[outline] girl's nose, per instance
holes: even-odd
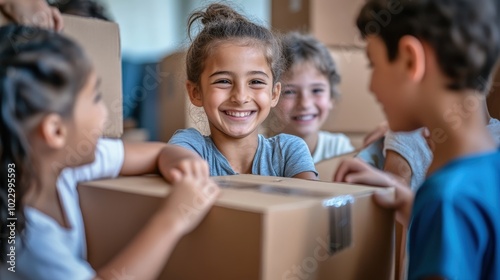
[[[249,102],[250,98],[250,95],[248,91],[242,86],[234,86],[231,92],[231,101],[236,103],[239,104],[243,104]]]

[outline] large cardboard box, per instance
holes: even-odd
[[[163,58],[159,64],[160,74],[161,75],[158,99],[157,109],[159,113],[158,131],[159,141],[168,142],[176,130],[192,127],[196,128],[204,134],[209,134],[209,128],[205,113],[203,108],[198,108],[191,104],[186,88],[186,64],[185,59],[186,55],[186,51],[178,51]]]
[[[338,67],[341,78],[339,89],[341,96],[327,120],[323,126],[323,130],[353,133],[366,133],[371,131],[381,122],[386,119],[380,106],[377,102],[375,96],[369,92],[371,75],[371,71],[368,67],[369,63],[364,49],[360,48],[331,48],[330,52]]]
[[[281,32],[296,31],[310,31],[310,0],[271,0],[271,25],[273,29]]]
[[[121,136],[123,132],[123,116],[122,93],[121,57],[119,27],[116,23],[95,19],[67,15],[63,15],[64,23],[64,29],[63,33],[77,42],[82,46],[92,61],[97,74],[101,79],[100,89],[103,94],[103,100],[108,109],[108,121],[105,127],[104,136],[117,138]]]
[[[358,151],[354,151],[356,152],[346,153],[346,154],[330,158],[319,162],[315,164],[315,167],[318,173],[318,176],[321,181],[325,181],[329,182],[333,181],[333,178],[337,169],[343,161],[349,158],[354,158]]]
[[[282,32],[294,31],[297,30],[310,32],[312,34],[328,46],[362,46],[365,44],[359,33],[355,23],[359,12],[364,2],[363,0],[273,0],[271,7],[271,23],[273,28]],[[382,23],[384,23],[385,15],[381,16]],[[379,22],[374,22],[373,25],[380,24]]]
[[[215,205],[197,228],[179,242],[159,279],[273,280],[286,279],[393,279],[393,236],[394,216],[392,212],[378,207],[372,201],[373,188],[368,187],[285,178],[250,175],[213,177],[224,187]],[[169,188],[163,179],[153,176],[123,178],[85,183],[79,186],[80,200],[86,231],[89,261],[94,268],[99,268],[129,242],[145,224],[169,192]]]
[[[311,5],[310,10],[311,33],[328,46],[364,46],[365,44],[356,26],[356,19],[360,10],[365,2],[364,0],[310,0]]]
[[[77,16],[63,15],[64,25],[63,34],[71,38],[81,45],[91,59],[97,74],[101,79],[100,89],[103,93],[103,99],[109,111],[109,118],[105,127],[104,136],[117,138],[121,136],[123,132],[122,95],[121,66],[121,58],[119,29],[118,24],[97,19],[85,18]],[[0,13],[0,25],[8,24],[8,20]],[[17,38],[21,40],[24,38]]]

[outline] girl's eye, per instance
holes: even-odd
[[[266,83],[264,81],[258,80],[253,80],[249,83],[252,85],[265,85]]]
[[[292,95],[297,93],[295,91],[290,89],[285,89],[287,90],[284,90],[281,92],[285,95]]]
[[[221,80],[217,80],[213,83],[216,84],[230,84],[230,81],[227,79],[219,79]]]

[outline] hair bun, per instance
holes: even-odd
[[[204,12],[199,12],[198,18],[201,18],[201,22],[203,25],[207,25],[211,23],[225,21],[246,21],[248,20],[230,7],[222,4],[213,4],[209,6]]]

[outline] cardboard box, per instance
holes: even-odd
[[[281,32],[296,31],[302,31],[306,32],[310,30],[310,5],[309,0],[271,0],[271,25],[273,29]]]
[[[185,128],[194,127],[206,135],[210,134],[208,123],[204,110],[191,104],[186,88],[186,64],[185,59],[186,55],[186,51],[180,51],[164,57],[159,65],[161,79],[160,82],[158,104],[159,120],[160,118],[158,130],[159,141],[168,142],[176,130]]]
[[[371,75],[371,71],[368,67],[369,63],[364,49],[360,48],[346,48],[340,47],[330,49],[331,54],[338,67],[341,78],[339,89],[341,96],[322,128],[329,131],[337,131],[347,133],[366,133],[371,131],[380,123],[386,119],[380,106],[373,95],[369,90]]]
[[[319,180],[329,182],[333,181],[333,177],[338,167],[342,161],[348,158],[353,158],[358,152],[359,151],[354,151],[356,152],[353,152],[338,156],[328,159],[321,161],[315,164],[315,167],[318,172],[319,176]]]
[[[104,136],[117,138],[121,136],[123,132],[122,95],[120,40],[118,24],[101,20],[67,15],[63,15],[64,26],[63,34],[71,38],[81,45],[91,59],[97,74],[101,79],[101,86],[100,88],[103,93],[103,99],[109,111],[109,118],[104,131]],[[0,12],[0,25],[9,23],[4,16]]]
[[[393,279],[393,262],[394,242],[393,238],[394,216],[393,212],[379,208],[371,201],[374,188],[286,178],[246,175],[232,176],[214,177],[224,187],[215,205],[197,228],[178,243],[159,279],[273,280],[286,279]],[[84,183],[79,186],[80,200],[86,231],[89,261],[94,268],[99,268],[124,247],[145,224],[169,192],[167,184],[160,178],[154,176],[122,178]]]
[[[356,46],[361,47],[365,45],[364,41],[361,36],[359,31],[356,26],[356,19],[360,10],[365,2],[364,0],[310,0],[311,5],[310,10],[311,33],[328,46]]]
[[[365,44],[359,33],[355,23],[359,12],[365,1],[361,0],[273,0],[271,7],[271,23],[273,28],[282,32],[295,31],[299,30],[309,32],[328,46],[364,46]]]

